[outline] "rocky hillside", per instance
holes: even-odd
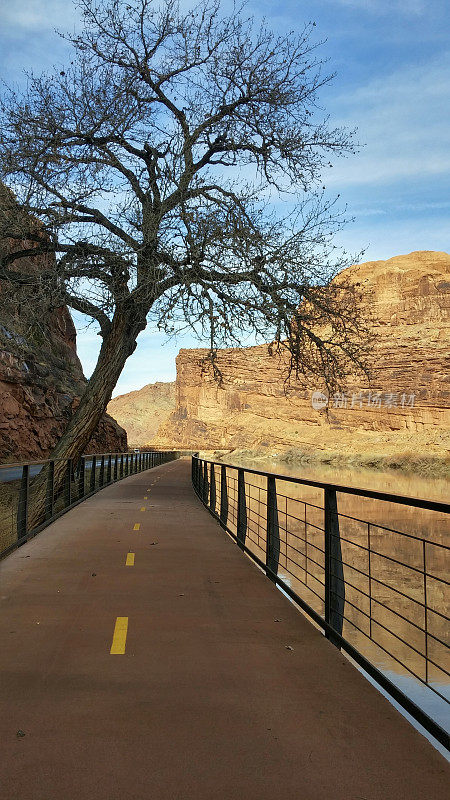
[[[10,284],[0,282],[0,462],[6,462],[45,458],[58,440],[78,403],[86,382],[76,350],[76,332],[67,307],[52,308],[50,303],[36,297],[36,286],[13,289]],[[119,451],[127,448],[126,433],[110,416],[104,415],[95,435],[86,449],[91,452]],[[47,255],[14,262],[14,269],[34,276],[53,267],[53,256]],[[0,229],[5,230],[5,214],[0,190]],[[12,242],[3,238],[3,251],[14,246]],[[21,241],[20,246],[28,244]]]
[[[159,443],[182,448],[244,448],[274,453],[289,449],[307,457],[320,457],[326,460],[342,456],[371,464],[387,457],[393,463],[423,458],[445,460],[450,450],[450,255],[442,252],[424,251],[395,257],[386,261],[369,262],[349,268],[347,274],[363,288],[366,306],[370,309],[374,339],[371,361],[372,382],[350,385],[345,392],[328,399],[327,408],[313,408],[312,393],[320,387],[293,382],[287,389],[284,384],[286,365],[275,355],[270,356],[267,345],[243,349],[225,349],[218,352],[217,365],[223,377],[220,385],[215,380],[204,350],[181,350],[177,360],[176,409],[159,433]]]
[[[153,384],[148,384],[141,389],[117,397],[111,400],[107,410],[126,430],[130,444],[143,446],[154,443],[158,430],[162,424],[166,422],[169,416],[175,409],[175,382],[169,383],[157,382]]]

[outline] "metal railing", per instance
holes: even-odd
[[[43,460],[36,462],[0,465],[0,558],[8,554],[21,545],[61,515],[101,489],[125,477],[157,466],[178,457],[177,451],[144,451],[139,453],[132,452],[92,454],[83,456],[76,462],[71,459]],[[55,481],[55,469],[59,469],[63,463],[63,480]],[[34,506],[39,501],[39,514],[31,514]],[[34,519],[30,525],[30,515]],[[42,479],[37,483],[40,475]]]
[[[443,542],[448,533],[450,504],[296,478],[192,457],[192,480],[195,491],[203,503],[244,552],[319,626],[330,641],[349,655],[376,682],[445,747],[449,748],[449,734],[386,675],[386,670],[409,676],[448,705],[450,684],[449,641],[449,546]],[[397,530],[396,522],[409,530]]]

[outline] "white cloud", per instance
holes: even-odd
[[[57,27],[67,28],[68,24],[72,23],[79,15],[72,2],[61,3],[61,0],[14,0],[10,2],[4,2],[0,7],[0,27],[9,27],[14,30],[21,29],[32,31],[53,29]]]
[[[332,99],[332,105],[335,110],[334,121],[340,116],[339,124],[358,127],[358,139],[366,145],[359,154],[345,161],[338,161],[333,169],[326,176],[326,182],[331,186],[368,185],[450,174],[450,54],[425,65],[403,67],[389,76],[373,80],[366,85]]]
[[[333,5],[345,6],[354,9],[363,10],[377,14],[385,14],[400,13],[404,15],[420,15],[425,13],[426,7],[425,0],[330,0]]]

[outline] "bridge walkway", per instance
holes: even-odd
[[[177,461],[131,477],[110,486],[66,514],[0,564],[0,800],[204,800],[263,800],[284,797],[306,800],[440,800],[447,796],[448,766],[443,758],[247,559],[201,505],[190,487],[189,461]],[[110,653],[114,630],[117,653]]]

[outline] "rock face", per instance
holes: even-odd
[[[148,445],[154,443],[159,427],[166,422],[169,416],[175,409],[175,382],[158,382],[144,386],[140,390],[121,395],[111,400],[107,409],[125,429],[131,445]]]
[[[33,289],[26,288],[12,291],[9,284],[0,284],[0,462],[7,462],[46,458],[56,443],[78,403],[86,383],[76,351],[76,331],[67,308],[36,307]],[[111,452],[127,449],[126,433],[110,416],[104,415],[86,452]],[[54,256],[47,255],[34,259],[22,259],[13,263],[15,268],[26,274],[52,269]]]
[[[371,382],[350,385],[345,392],[329,398],[327,410],[312,407],[312,392],[321,388],[296,381],[285,387],[286,364],[278,355],[270,355],[267,345],[241,349],[225,349],[218,352],[216,363],[222,375],[221,385],[215,380],[206,350],[181,350],[177,360],[176,409],[159,433],[159,443],[178,447],[206,449],[225,448],[269,449],[273,452],[293,448],[303,453],[365,455],[366,462],[384,455],[411,457],[422,454],[442,459],[450,452],[450,254],[441,252],[424,251],[354,266],[345,271],[352,281],[359,282],[364,292],[364,301],[370,310],[374,340],[371,358]]]

